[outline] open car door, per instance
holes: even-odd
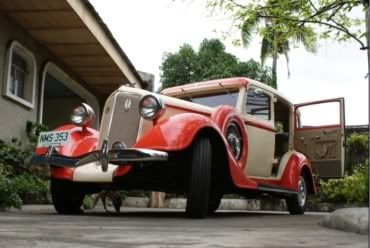
[[[321,178],[336,178],[343,177],[344,173],[345,153],[345,126],[344,103],[344,98],[336,98],[327,100],[305,103],[295,105],[295,121],[294,144],[296,150],[306,155],[312,162],[314,167]]]

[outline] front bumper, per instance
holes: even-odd
[[[76,157],[72,157],[60,155],[54,153],[54,148],[49,148],[48,153],[41,155],[32,155],[29,159],[29,163],[32,165],[44,165],[62,167],[77,167],[92,163],[100,163],[103,171],[107,171],[108,165],[109,163],[114,164],[119,166],[124,165],[135,163],[145,162],[164,161],[168,160],[168,153],[160,151],[148,149],[134,148],[130,148],[119,150],[98,150],[90,152],[81,156]]]

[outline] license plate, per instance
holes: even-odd
[[[59,146],[63,145],[67,143],[69,139],[70,133],[69,131],[52,131],[48,132],[41,132],[39,136],[38,143],[37,147],[42,147]]]

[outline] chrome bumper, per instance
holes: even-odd
[[[60,155],[53,154],[53,148],[49,148],[48,152],[43,155],[33,155],[27,160],[32,165],[44,165],[62,167],[77,167],[82,166],[86,164],[93,163],[100,163],[103,171],[106,171],[109,163],[113,163],[119,165],[125,165],[130,163],[139,162],[162,161],[168,160],[168,153],[160,151],[148,149],[133,148],[129,148],[120,150],[97,150],[86,154],[82,156],[75,157],[71,157]]]

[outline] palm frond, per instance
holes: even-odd
[[[302,43],[307,51],[312,53],[316,53],[317,51],[317,36],[313,29],[308,27],[302,27],[295,35],[293,38],[294,38],[296,42],[301,43]]]
[[[254,32],[260,21],[260,17],[259,19],[257,16],[253,16],[244,20],[244,21],[241,28],[241,34],[242,42],[244,47],[248,47],[252,39],[253,32]]]

